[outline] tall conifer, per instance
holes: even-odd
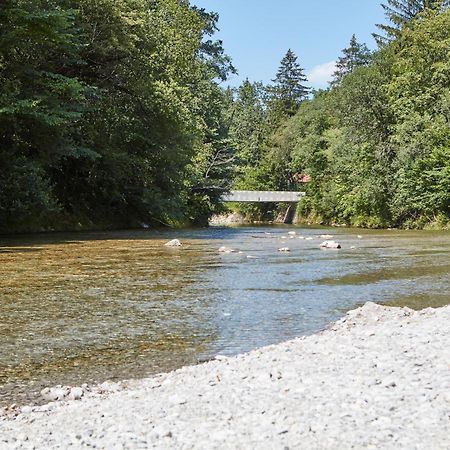
[[[387,3],[382,3],[381,5],[390,24],[377,24],[377,27],[386,34],[383,36],[376,34],[374,36],[378,44],[383,44],[397,37],[401,28],[408,22],[415,18],[420,13],[427,9],[444,9],[450,7],[450,0],[387,0]]]
[[[334,86],[339,84],[344,76],[354,71],[358,67],[368,65],[371,59],[371,53],[366,44],[364,43],[358,43],[354,33],[351,39],[349,47],[342,50],[343,55],[339,57],[336,63],[336,70],[333,75],[333,80],[330,84]]]
[[[273,81],[274,85],[269,88],[269,92],[272,96],[272,100],[275,104],[276,109],[281,109],[281,112],[290,116],[294,115],[297,111],[302,101],[307,98],[310,92],[310,88],[305,85],[307,78],[302,69],[297,61],[297,57],[292,50],[289,49],[281,61],[276,77]]]

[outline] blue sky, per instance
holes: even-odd
[[[281,59],[289,47],[293,50],[309,78],[309,84],[315,88],[327,87],[327,82],[333,70],[333,63],[341,53],[342,49],[348,46],[352,33],[356,34],[358,41],[367,43],[370,48],[376,48],[371,33],[376,31],[375,23],[384,22],[383,10],[380,5],[381,0],[191,0],[191,4],[220,13],[219,26],[221,30],[215,37],[222,39],[227,53],[231,56],[240,75],[231,78],[227,83],[237,86],[247,77],[252,81],[261,81],[267,83],[274,78]]]

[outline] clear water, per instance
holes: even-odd
[[[418,308],[430,306],[435,307],[450,303],[450,232],[367,231],[344,229],[309,229],[290,227],[248,227],[244,228],[217,228],[171,232],[144,231],[39,235],[0,239],[0,404],[37,402],[39,390],[44,386],[136,378],[194,363],[216,354],[234,354],[320,330],[349,310],[367,301]],[[343,250],[321,250],[319,235],[332,233],[342,244]],[[166,240],[178,238],[185,244],[180,249],[163,247]],[[221,254],[216,250],[224,244],[244,253]],[[289,246],[291,253],[278,253],[277,248]],[[298,235],[291,240],[287,233],[294,229]],[[313,240],[298,239],[300,235]]]

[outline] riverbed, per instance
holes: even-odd
[[[450,303],[450,232],[365,231],[361,230],[289,227],[272,227],[213,228],[200,230],[162,231],[147,230],[104,233],[79,233],[24,236],[0,239],[0,405],[36,402],[41,387],[59,384],[78,384],[144,377],[208,359],[217,354],[232,355],[321,330],[350,310],[368,301],[394,306],[409,306],[417,309],[442,306]],[[320,250],[323,234],[330,234],[343,245],[341,250]],[[181,248],[167,248],[162,244],[176,237],[184,244]],[[236,253],[222,254],[217,251],[222,245],[236,249]],[[276,250],[288,246],[291,251],[285,254]]]

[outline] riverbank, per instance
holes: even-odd
[[[230,358],[222,357],[208,363],[189,367],[141,381],[130,382],[125,390],[108,394],[90,393],[80,401],[52,403],[44,407],[27,408],[13,420],[4,418],[0,422],[0,449],[56,449],[93,447],[109,449],[136,448],[207,448],[211,449],[238,448],[277,448],[333,449],[337,448],[430,449],[448,448],[450,444],[449,426],[450,404],[450,349],[448,345],[450,330],[450,306],[416,312],[410,309],[388,308],[370,303],[351,312],[324,332]]]
[[[313,214],[305,216],[297,212],[294,217],[292,224],[298,226],[306,226],[343,227],[365,229],[388,229],[409,230],[450,231],[450,221],[444,218],[436,219],[438,218],[430,219],[409,221],[396,226],[389,224],[383,224],[376,222],[372,224],[362,223],[357,222],[352,224],[332,221],[326,221],[322,218]],[[275,224],[283,224],[286,211],[281,211],[271,220],[255,220],[238,211],[231,211],[214,215],[209,220],[209,225],[214,226],[242,226],[252,224],[259,225],[264,224],[268,225]]]

